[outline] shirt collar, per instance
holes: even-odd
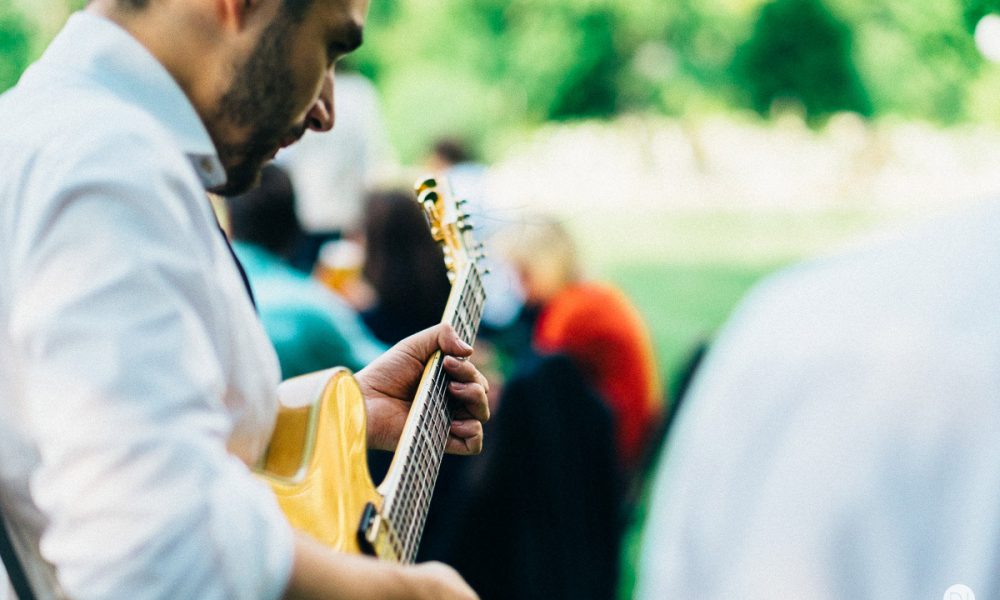
[[[215,147],[203,123],[186,95],[170,74],[145,47],[126,31],[112,21],[85,11],[79,11],[71,16],[63,29],[46,51],[41,60],[32,67],[32,76],[44,76],[46,71],[56,72],[64,79],[68,73],[76,74],[105,87],[127,102],[141,107],[164,126],[173,136],[181,149],[188,157],[206,189],[225,184],[226,176]]]

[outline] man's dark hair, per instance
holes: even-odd
[[[285,258],[290,254],[301,233],[301,228],[295,212],[295,196],[291,181],[287,174],[279,167],[269,163],[262,171],[259,186],[241,195],[227,198],[226,203],[229,214],[230,231],[233,239],[258,245],[273,253]]]
[[[366,252],[363,274],[373,287],[379,300],[377,312],[373,312],[374,319],[367,321],[377,336],[386,341],[394,342],[408,335],[438,322],[445,307],[450,289],[441,249],[431,235],[424,212],[410,190],[392,189],[367,193],[363,221]]]
[[[451,165],[455,165],[473,160],[472,154],[464,142],[457,138],[448,137],[437,140],[433,146],[433,153]]]

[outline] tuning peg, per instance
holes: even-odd
[[[436,204],[440,197],[438,193],[432,189],[428,188],[420,192],[418,196],[418,201],[422,204]]]
[[[415,189],[418,195],[429,189],[437,188],[437,180],[433,177],[426,177],[423,179],[418,181],[415,186]]]
[[[464,232],[473,230],[475,227],[473,222],[466,216],[459,219],[458,222],[458,229]]]

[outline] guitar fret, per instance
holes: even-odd
[[[408,541],[407,554],[408,559],[415,554],[416,548],[415,536],[417,527],[421,524],[418,518],[421,512],[420,508],[422,503],[420,497],[423,492],[422,487],[422,479],[418,476],[415,480],[415,493],[413,507],[414,513],[408,525],[407,537]]]
[[[417,525],[420,506],[419,496],[420,494],[420,481],[419,472],[415,471],[410,472],[415,474],[411,481],[410,493],[411,501],[407,520],[404,525],[405,529],[404,538],[405,542],[404,547],[404,554],[407,559],[412,555],[414,548],[413,543],[414,529]],[[416,458],[419,461],[419,452]]]

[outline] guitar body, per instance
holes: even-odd
[[[369,474],[366,451],[366,407],[361,391],[348,370],[337,368],[329,378],[319,397],[313,404],[297,408],[283,408],[279,411],[275,431],[268,449],[260,465],[258,474],[270,484],[284,513],[294,528],[337,550],[349,553],[363,553],[358,534],[360,522],[368,506],[381,509],[382,499]]]

